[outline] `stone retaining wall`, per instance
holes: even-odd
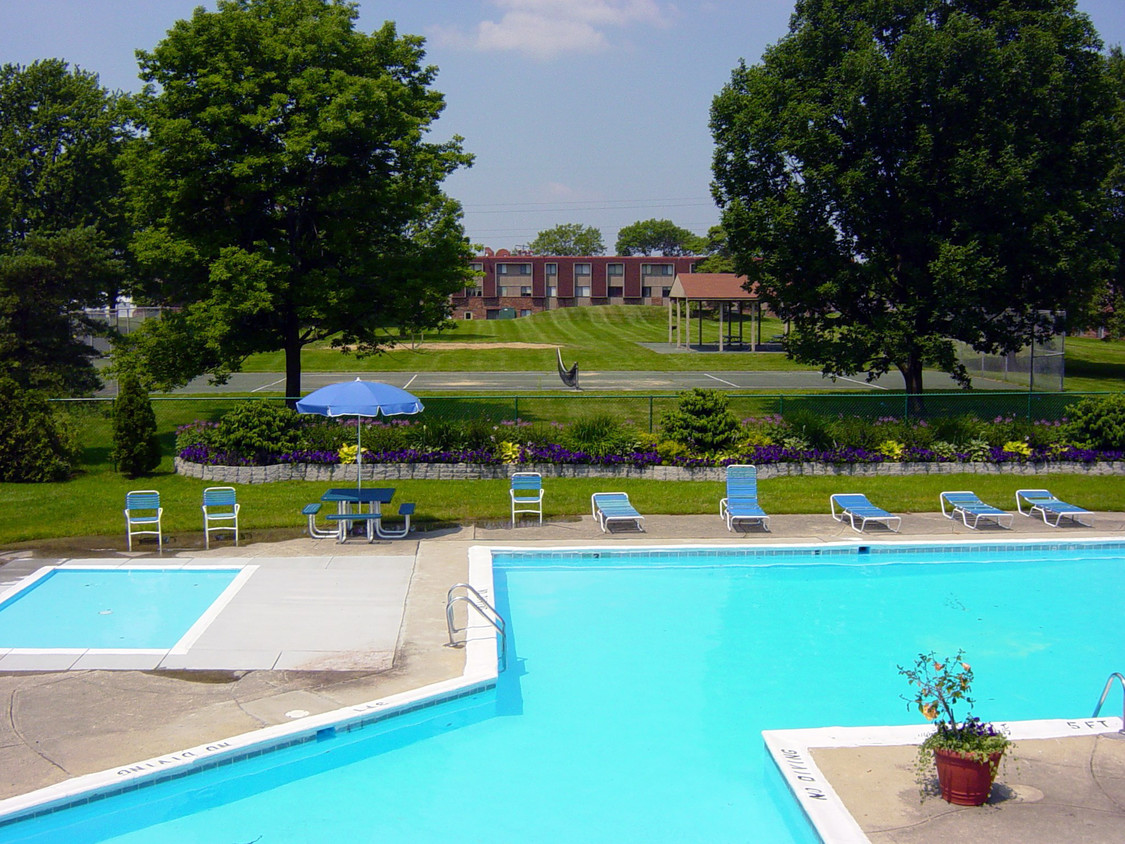
[[[457,480],[506,479],[515,471],[538,472],[545,477],[667,480],[672,481],[721,481],[726,478],[723,467],[621,466],[539,464],[489,465],[460,463],[456,464],[363,464],[364,482],[403,480]],[[847,464],[793,463],[765,464],[758,468],[759,479],[801,475],[861,477],[919,475],[924,474],[943,475],[961,473],[1030,476],[1052,473],[1064,473],[1102,476],[1125,474],[1125,461],[1097,463],[1013,463],[997,464],[977,462]],[[242,467],[195,464],[175,458],[175,469],[179,474],[221,484],[239,484],[294,480],[328,483],[356,483],[357,465],[284,464],[267,466]]]

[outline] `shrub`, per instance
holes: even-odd
[[[1085,398],[1069,410],[1069,423],[1065,426],[1066,436],[1075,444],[1088,449],[1099,449],[1118,450],[1125,449],[1125,392],[1108,396]]]
[[[679,406],[662,417],[661,424],[665,438],[680,443],[694,451],[705,454],[712,454],[732,447],[738,439],[740,428],[738,420],[730,409],[727,397],[718,391],[697,389],[679,393]]]
[[[603,414],[580,419],[563,429],[561,438],[563,446],[572,450],[584,452],[595,457],[600,457],[632,451],[638,436],[633,430],[627,428],[613,416]]]
[[[37,393],[25,390],[10,378],[0,376],[0,482],[39,482],[65,480],[71,473],[78,456],[78,446],[72,431],[63,419],[53,413],[47,401]]]
[[[270,454],[289,452],[297,449],[300,443],[298,413],[283,405],[267,401],[247,401],[238,405],[222,418],[216,436],[215,448],[247,457],[260,458]]]
[[[159,465],[161,457],[155,416],[148,393],[135,373],[126,371],[121,373],[118,396],[113,406],[113,442],[112,459],[118,471],[127,477],[132,478],[149,473]]]
[[[356,435],[354,430],[341,424],[338,420],[312,415],[301,416],[298,434],[299,441],[298,450],[317,452],[322,451],[336,452],[343,445],[355,443]],[[368,449],[368,426],[364,427],[364,448]]]
[[[176,428],[176,452],[182,451],[193,446],[211,446],[216,438],[219,423],[202,420],[196,420]]]

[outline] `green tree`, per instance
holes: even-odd
[[[562,256],[602,255],[605,251],[601,233],[598,229],[576,223],[561,224],[550,229],[539,232],[537,236],[527,247],[531,254]]]
[[[818,0],[798,3],[788,35],[767,51],[760,66],[739,66],[712,105],[711,125],[716,144],[713,188],[738,272],[755,281],[776,315],[792,323],[788,352],[800,361],[821,364],[826,373],[879,375],[897,367],[910,393],[922,392],[922,366],[936,366],[969,385],[950,339],[964,340],[981,352],[1002,354],[1053,332],[1054,312],[1085,300],[1109,270],[1112,252],[1106,241],[1107,178],[1113,151],[1113,101],[1097,34],[1071,0]]]
[[[23,386],[59,394],[83,393],[94,389],[99,383],[90,359],[95,353],[90,346],[74,340],[70,313],[84,306],[100,306],[115,300],[123,275],[122,255],[126,239],[118,158],[127,138],[121,100],[101,87],[96,75],[68,67],[64,61],[50,59],[23,67],[9,63],[0,68],[0,370]]]
[[[221,381],[251,353],[283,349],[286,357],[286,395],[300,396],[300,351],[305,344],[330,337],[336,346],[370,354],[393,342],[393,326],[445,322],[449,295],[468,284],[470,250],[462,229],[460,207],[439,190],[446,175],[472,162],[457,137],[439,144],[423,140],[444,107],[443,97],[430,87],[437,69],[423,64],[422,38],[398,35],[392,22],[369,35],[355,30],[356,6],[339,0],[220,0],[216,13],[198,8],[190,20],[178,21],[152,53],[139,52],[143,80],[150,83],[137,114],[145,133],[128,162],[129,190],[139,230],[133,246],[152,283],[145,289],[148,297],[183,309],[138,331],[134,348],[163,387],[178,384],[205,371]]]
[[[651,219],[634,223],[619,230],[616,246],[616,255],[644,255],[661,254],[665,256],[678,256],[699,254],[703,249],[703,239],[667,220]]]
[[[726,235],[721,225],[717,225],[709,228],[704,247],[706,257],[695,266],[695,272],[704,273],[735,273],[733,258],[730,253]]]
[[[119,393],[113,405],[113,443],[112,459],[118,472],[132,478],[149,473],[159,465],[161,458],[155,415],[147,390],[135,372],[125,368],[119,375]]]

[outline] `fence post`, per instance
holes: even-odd
[[[519,417],[519,412],[518,408],[519,402],[519,397],[515,395],[514,400],[514,417],[513,421],[518,421]]]
[[[654,396],[650,395],[649,398],[649,432],[651,435],[654,431]]]

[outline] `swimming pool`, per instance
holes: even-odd
[[[200,566],[171,568],[155,567],[64,566],[42,568],[0,598],[0,651],[172,650],[185,645],[217,611],[219,599],[227,599],[239,585],[243,568]]]
[[[322,739],[0,829],[14,841],[92,840],[161,842],[193,840],[346,841],[684,841],[778,841],[814,840],[801,815],[781,790],[775,768],[762,747],[761,730],[795,727],[913,723],[895,666],[924,650],[966,651],[974,666],[979,714],[999,719],[1066,718],[1087,714],[1108,672],[1120,667],[1113,626],[1125,596],[1125,543],[960,544],[956,545],[845,546],[730,553],[730,549],[647,549],[624,553],[595,549],[546,553],[495,551],[496,596],[510,627],[509,668],[492,692],[418,711],[373,728]]]

